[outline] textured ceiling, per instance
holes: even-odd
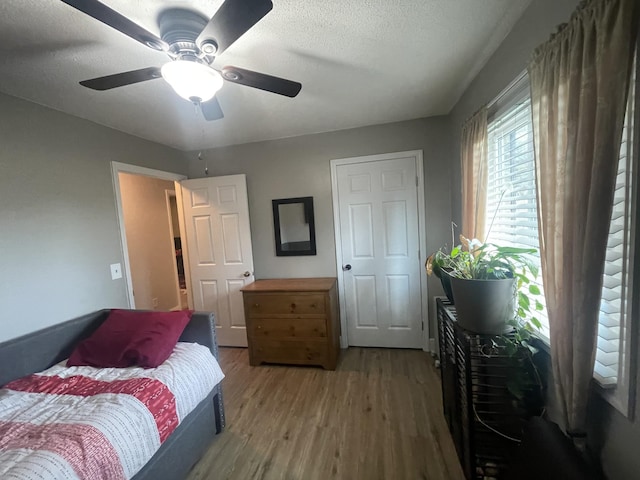
[[[191,150],[308,134],[444,114],[448,113],[473,77],[499,45],[531,0],[273,0],[274,9],[219,57],[215,66],[232,65],[298,81],[303,85],[301,93],[293,99],[226,82],[217,96],[226,118],[206,123],[190,103],[178,97],[162,78],[99,93],[80,86],[78,81],[169,62],[167,55],[150,49],[57,0],[0,0],[0,91],[150,140],[184,150]],[[223,1],[219,0],[107,0],[103,2],[153,33],[158,33],[157,18],[164,9],[178,7],[192,9],[210,18]]]

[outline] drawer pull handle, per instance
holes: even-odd
[[[311,303],[311,308],[317,308],[317,306],[314,302],[312,305]]]
[[[258,308],[259,307],[259,303],[255,303],[254,306],[254,307]]]
[[[296,304],[294,303],[292,303],[291,306],[292,309],[295,309],[296,308]]]
[[[257,329],[261,329],[262,327],[263,326],[259,325],[258,324]]]

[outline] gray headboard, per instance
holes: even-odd
[[[0,386],[23,376],[43,370],[67,358],[77,343],[92,334],[107,317],[111,310],[105,309],[36,331],[0,344]],[[209,348],[217,359],[219,359],[215,331],[214,317],[212,313],[195,312],[180,338],[181,341],[196,342]]]

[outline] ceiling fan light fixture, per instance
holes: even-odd
[[[186,60],[176,60],[162,66],[161,71],[162,76],[176,92],[179,95],[185,99],[191,101],[205,102],[211,99],[222,86],[223,82],[221,75],[210,67],[196,61]]]

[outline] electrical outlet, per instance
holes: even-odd
[[[153,308],[157,308],[158,306],[158,298],[156,297],[152,299],[152,306]]]
[[[115,264],[111,264],[110,266],[111,272],[111,276],[112,280],[114,280],[122,278],[122,271],[120,262]]]

